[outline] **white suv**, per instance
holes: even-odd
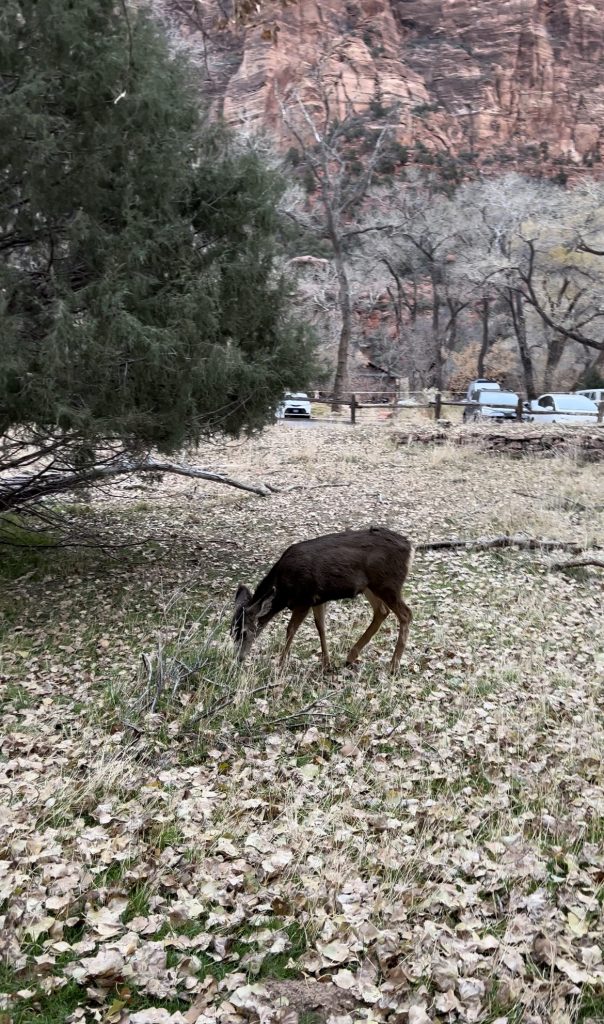
[[[479,396],[481,392],[492,391],[501,391],[500,385],[495,381],[487,379],[478,379],[471,382],[468,387],[466,400],[469,402],[475,402],[479,400]]]
[[[561,422],[570,425],[574,423],[586,423],[595,425],[597,421],[598,406],[584,395],[572,394],[557,394],[553,393],[541,396],[528,404],[526,419],[530,421],[542,423],[552,423]],[[534,412],[541,413],[535,417]]]
[[[311,406],[309,398],[306,393],[286,393],[276,410],[276,418],[281,419],[288,417],[295,418],[305,418],[310,419],[311,415]]]
[[[480,390],[473,401],[480,404],[464,408],[463,417],[463,422],[478,421],[486,419],[513,420],[517,419],[517,412],[519,397],[515,392],[509,392],[498,389],[491,389],[486,391]]]
[[[575,392],[577,394],[585,397],[597,404],[604,401],[604,388],[597,388],[589,390],[583,390]]]

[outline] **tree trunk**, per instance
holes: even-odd
[[[332,409],[336,412],[340,407],[340,402],[348,400],[348,368],[350,344],[352,329],[352,314],[349,283],[342,251],[336,233],[330,231],[339,290],[338,295],[342,322],[337,357],[336,371],[334,381],[334,395]]]
[[[440,350],[441,356],[441,383],[442,385],[443,370],[449,354],[454,350],[457,341],[458,325],[458,318],[462,308],[462,304],[453,299],[447,298],[447,304],[449,311],[449,319],[445,330],[443,343]]]
[[[430,275],[432,287],[433,302],[432,313],[432,340],[433,362],[433,384],[439,391],[442,390],[443,365],[440,338],[440,300],[437,271],[433,263],[430,269]]]
[[[481,345],[478,357],[477,368],[477,375],[478,379],[484,379],[485,373],[485,363],[489,345],[489,330],[490,308],[490,302],[488,296],[484,296],[482,302],[481,310],[482,330],[482,336]]]
[[[555,375],[562,357],[565,345],[565,338],[559,332],[554,332],[553,337],[548,339],[546,364],[544,374],[544,391],[552,391],[555,387]]]
[[[517,340],[528,400],[533,401],[537,396],[533,363],[527,340],[526,327],[526,320],[522,295],[510,288],[507,291],[507,300],[511,313],[514,330]]]
[[[422,375],[418,367],[418,362],[416,350],[417,342],[416,328],[418,315],[418,288],[416,280],[414,278],[411,285],[412,291],[412,298],[406,302],[410,317],[410,322],[408,332],[408,337],[407,348],[409,364],[409,374],[410,390],[413,392],[421,389],[423,385]]]

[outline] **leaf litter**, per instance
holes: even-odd
[[[361,670],[322,676],[312,626],[302,626],[286,674],[274,671],[284,624],[266,631],[248,670],[234,668],[226,632],[231,596],[238,582],[255,583],[288,543],[321,533],[380,521],[418,540],[512,532],[592,543],[602,536],[602,473],[569,459],[513,461],[453,449],[399,449],[388,427],[298,429],[281,424],[259,439],[221,452],[221,470],[291,488],[266,500],[168,479],[136,512],[120,486],[90,509],[123,533],[154,533],[153,551],[117,563],[99,553],[16,580],[2,599],[3,736],[0,769],[0,945],[12,982],[2,1000],[9,1017],[75,984],[80,999],[63,1019],[118,1024],[361,1022],[493,1021],[574,1022],[604,989],[603,942],[604,846],[602,580],[592,571],[561,578],[547,571],[551,556],[520,553],[431,553],[416,557],[407,592],[416,617],[402,671],[394,680],[385,673],[394,635],[385,627],[367,648]],[[329,607],[328,636],[337,662],[367,621],[368,609],[359,602]],[[162,689],[158,691],[153,650],[162,655]],[[351,486],[317,490],[330,481]]]

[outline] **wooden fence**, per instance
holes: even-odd
[[[390,398],[385,397],[383,392],[358,392],[351,394],[350,400],[341,400],[338,404],[339,407],[349,410],[349,423],[356,424],[358,411],[363,409],[376,410],[392,410],[397,408],[398,397]],[[312,406],[323,405],[331,409],[333,403],[333,399],[311,399]],[[427,408],[426,404],[417,408]]]
[[[385,401],[381,392],[358,392],[352,394],[349,401],[341,401],[338,406],[349,409],[349,422],[353,425],[357,424],[358,413],[362,410],[369,409],[376,410],[405,411],[434,409],[435,421],[441,418],[443,408],[450,407],[478,410],[482,408],[511,410],[510,405],[491,403],[472,402],[465,399],[446,399],[438,392],[433,399],[426,403],[408,404],[399,404],[399,399],[395,398]],[[520,397],[514,409],[514,421],[519,422],[525,421],[527,415],[538,417],[552,414],[552,409],[526,410],[524,402]],[[599,402],[597,413],[586,412],[581,415],[593,416],[595,425],[604,422],[604,402]],[[575,416],[578,412],[570,410],[556,411],[556,416]],[[313,405],[322,405],[331,406],[332,402],[325,400],[314,400]],[[373,397],[373,401],[366,401]]]
[[[433,401],[429,403],[434,409],[436,420],[440,419],[442,408],[448,406],[470,408],[477,410],[482,408],[497,409],[504,409],[509,412],[512,407],[502,404],[473,402],[465,400],[445,400],[440,393],[437,393]],[[516,421],[520,422],[524,421],[526,416],[552,415],[552,409],[526,409],[523,399],[519,398],[514,412]],[[579,411],[580,415],[594,416],[594,423],[604,423],[604,402],[600,402],[596,413]],[[556,410],[555,416],[574,416],[578,415],[578,410]]]

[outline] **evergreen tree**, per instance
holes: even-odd
[[[164,37],[149,15],[110,0],[3,0],[0,16],[0,437],[11,438],[9,465],[15,465],[14,436],[66,446],[72,466],[109,440],[120,440],[123,452],[172,451],[219,430],[234,435],[266,424],[285,387],[304,387],[312,370],[312,348],[303,328],[288,319],[288,282],[277,273],[274,256],[280,181],[254,153],[238,150],[224,128],[204,121],[188,67],[169,53]]]

